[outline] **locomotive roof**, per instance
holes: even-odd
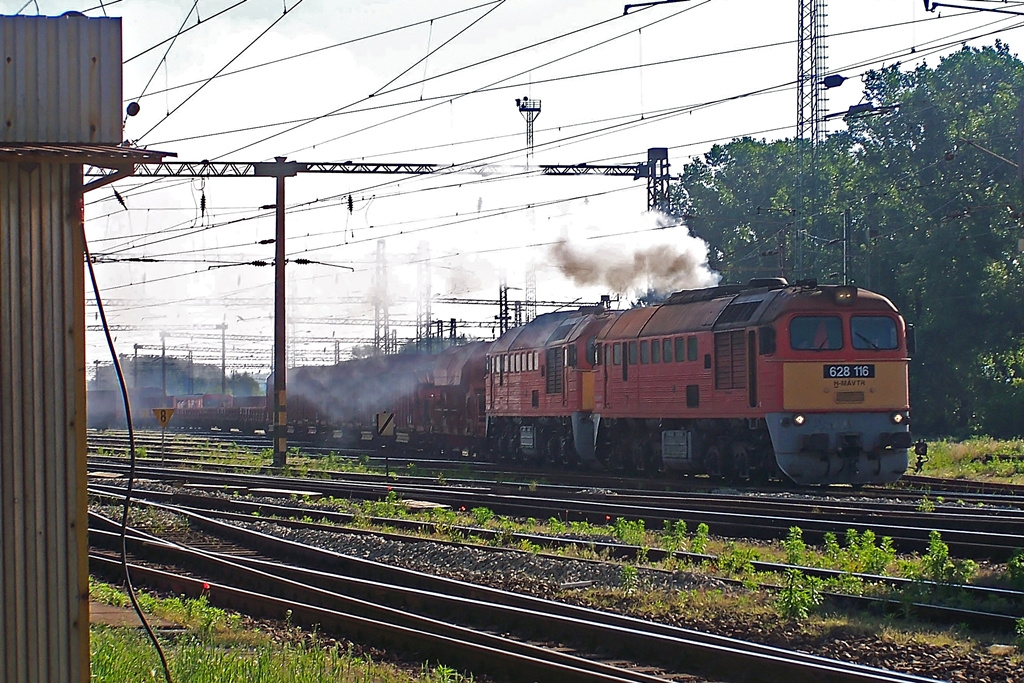
[[[625,311],[611,324],[604,328],[601,337],[607,339],[629,339],[644,336],[656,336],[712,330],[724,330],[742,328],[771,322],[787,311],[798,310],[844,310],[832,300],[837,285],[804,285],[790,286],[782,279],[753,280],[749,285],[731,285],[674,293],[664,304]],[[858,288],[855,309],[895,312],[895,307],[884,296]]]
[[[541,314],[525,325],[509,330],[491,344],[488,354],[502,353],[511,350],[541,348],[564,322],[568,328],[585,315],[579,311],[560,311],[549,313]]]

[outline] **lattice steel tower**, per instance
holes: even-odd
[[[376,259],[376,268],[374,281],[373,298],[375,324],[374,347],[378,353],[386,354],[390,352],[391,340],[388,297],[387,288],[387,265],[385,251],[385,244],[383,240],[379,240],[377,244]]]
[[[417,297],[416,320],[416,348],[429,348],[429,339],[431,331],[431,302],[432,294],[431,287],[430,256],[429,243],[424,241],[419,243],[417,255]]]
[[[825,36],[827,12],[826,7],[826,0],[797,0],[799,5],[798,28],[798,66],[797,83],[798,96],[796,138],[810,140],[813,146],[821,142],[825,136],[824,118],[827,104],[825,87],[822,82],[826,73],[826,49]]]
[[[534,122],[541,112],[541,101],[524,97],[520,99],[516,99],[516,104],[520,112],[526,121],[526,141],[527,155],[532,157],[534,145]]]
[[[536,268],[531,266],[526,274],[525,293],[525,322],[528,323],[537,317],[537,289]]]
[[[796,192],[797,218],[795,222],[796,232],[794,236],[796,259],[795,269],[797,278],[803,278],[805,269],[804,252],[805,233],[814,234],[815,217],[818,211],[817,148],[825,137],[825,118],[827,103],[823,81],[826,73],[826,0],[798,0],[798,27],[797,122],[796,135],[800,157]]]

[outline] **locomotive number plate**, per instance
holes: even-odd
[[[847,378],[854,379],[875,378],[875,364],[827,364],[823,366],[823,377],[826,379],[836,379]]]

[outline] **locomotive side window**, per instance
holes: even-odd
[[[595,338],[589,338],[586,343],[586,355],[587,361],[591,366],[598,364],[599,348],[600,348],[595,342]]]
[[[841,317],[835,316],[799,316],[791,319],[789,332],[791,348],[795,350],[837,350],[843,348],[843,334]]]
[[[853,316],[850,323],[851,327],[851,337],[853,348],[860,350],[889,350],[898,348],[898,341],[895,320],[886,316]]]
[[[622,347],[621,343],[614,343],[613,348],[613,361],[614,365],[621,365],[622,361]]]
[[[660,363],[661,359],[661,352],[662,346],[660,340],[652,340],[651,345],[651,362],[656,364]]]
[[[534,370],[537,370],[539,366],[538,361],[538,352],[534,351],[532,355],[532,359],[533,367]]]
[[[696,361],[698,358],[698,341],[697,337],[692,336],[687,339],[688,345],[688,360],[692,361]]]
[[[633,365],[637,364],[638,359],[637,344],[635,341],[630,341],[628,348],[629,360],[629,364]]]
[[[640,360],[640,364],[648,364],[650,361],[650,353],[649,342],[646,340],[644,340],[639,342]]]
[[[668,338],[662,341],[662,354],[664,362],[668,363],[672,362],[673,357],[672,352],[672,339]]]
[[[686,357],[686,346],[685,348],[686,341],[685,337],[677,337],[675,340],[675,358],[676,362],[683,362]]]

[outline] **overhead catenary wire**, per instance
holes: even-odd
[[[451,98],[468,94],[464,91],[446,93],[426,98],[421,98],[328,114],[243,127],[179,138],[166,139],[152,144],[157,145],[166,145],[281,126],[308,123],[331,116],[357,114],[382,108],[412,104],[433,99],[445,101]],[[786,46],[795,44],[796,40],[785,40],[694,55],[642,65],[629,65],[618,70],[625,71],[643,67],[689,61]],[[589,29],[603,25],[621,17],[615,17],[570,32],[486,59],[445,73],[436,75],[393,89],[389,93],[417,85],[516,53]],[[966,12],[958,14],[930,17],[844,31],[831,34],[832,38],[897,27],[924,22],[967,16],[976,12]],[[572,79],[593,75],[607,75],[605,70],[531,82],[532,84]],[[521,88],[525,83],[513,83],[492,90]],[[311,146],[322,145],[330,141],[322,141]],[[509,78],[527,73],[527,69]],[[307,149],[290,150],[290,154]],[[631,31],[617,37],[628,36]],[[640,27],[648,28],[650,24]],[[1009,21],[1005,18],[998,21]]]
[[[240,57],[259,40],[268,33],[282,20],[289,14],[295,10],[304,0],[295,0],[291,8],[286,8],[283,14],[277,18],[263,31],[251,41],[239,52],[214,74],[214,77],[224,70]],[[145,138],[164,122],[172,115],[178,111],[202,90],[212,81],[213,76],[205,81],[194,91],[143,134],[137,138],[137,142]]]
[[[422,20],[368,34],[322,47],[309,50],[230,71],[224,71],[213,78],[219,79],[274,65],[360,42],[366,40],[398,32],[425,24],[432,24],[437,21],[501,2],[504,0],[489,0],[489,1]],[[207,79],[201,79],[175,85],[167,88],[136,97],[130,99],[135,100],[200,84]]]

